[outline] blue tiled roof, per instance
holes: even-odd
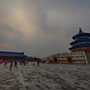
[[[79,33],[81,34],[77,34],[72,37],[72,39],[75,39],[75,37],[78,37],[76,36],[81,37],[83,36],[83,37],[87,36],[89,38],[90,37],[90,33]]]
[[[73,36],[72,39],[75,39],[78,35],[79,39],[81,37],[85,38],[83,37],[87,38],[85,37],[89,38],[90,37],[90,33],[86,33],[81,30],[81,28],[79,28],[79,33]]]
[[[79,34],[83,33],[84,32],[80,29],[82,28],[79,28]]]
[[[70,48],[69,49],[69,50],[77,48],[88,47],[90,47],[90,44],[82,44],[80,45],[76,45]]]
[[[81,30],[81,28],[79,28],[79,33],[73,36],[73,37],[71,38],[75,40],[69,44],[73,46],[70,48],[69,49],[69,50],[79,48],[88,47],[86,48],[90,47],[90,33],[86,33]]]
[[[75,41],[74,41],[69,44],[72,45],[73,45],[77,43],[84,42],[88,42],[86,43],[90,42],[90,39],[80,39]]]
[[[24,53],[25,52],[10,52],[0,51],[0,56],[25,56]]]

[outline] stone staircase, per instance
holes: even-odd
[[[86,52],[85,52],[88,64],[90,64],[90,53]]]

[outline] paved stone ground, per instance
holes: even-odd
[[[29,63],[29,64],[25,66],[21,65],[18,64],[18,69],[14,70],[15,69],[9,70],[9,63],[7,67],[4,67],[4,65],[0,65],[0,90],[90,90],[90,65],[68,65],[54,64],[48,65],[50,64],[40,64],[40,67],[37,66],[37,64],[33,65],[31,64],[33,63]]]

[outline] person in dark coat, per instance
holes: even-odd
[[[10,64],[10,68],[12,71],[13,62],[11,60]]]
[[[39,67],[40,60],[42,59],[38,58],[37,60],[38,66]]]

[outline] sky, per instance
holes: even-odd
[[[20,52],[24,52],[26,55],[31,56],[43,57],[51,55],[56,53],[60,53],[64,52],[69,51],[68,48],[71,47],[70,44],[70,42],[74,41],[72,40],[72,36],[78,33],[80,27],[82,28],[83,32],[89,32],[90,34],[90,0],[0,0],[0,51],[9,51]]]

